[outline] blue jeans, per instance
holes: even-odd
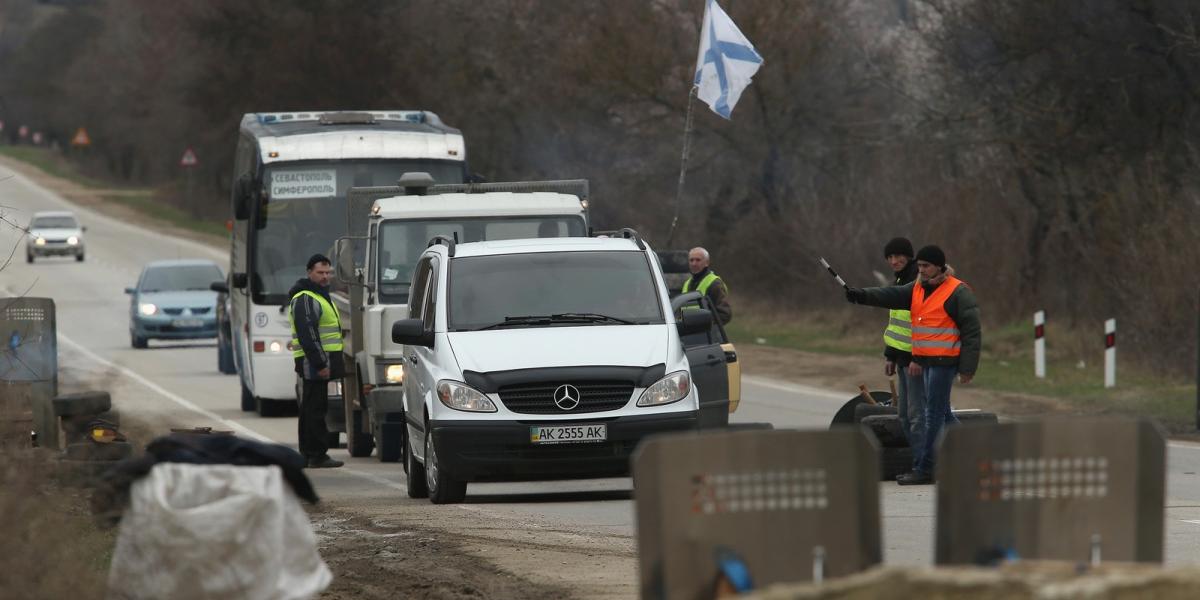
[[[923,474],[933,474],[936,461],[935,450],[943,426],[959,423],[951,411],[950,396],[953,383],[957,375],[957,364],[948,366],[924,366],[922,372],[926,400],[925,421],[926,425],[921,461],[915,470]]]
[[[897,410],[900,422],[905,435],[913,452],[913,471],[919,468],[924,451],[925,417],[925,409],[926,405],[924,379],[923,375],[912,376],[908,375],[907,367],[902,368],[898,366],[899,394]]]

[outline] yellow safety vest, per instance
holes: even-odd
[[[889,322],[883,334],[885,345],[907,353],[912,353],[912,340],[911,311],[894,309],[889,311]]]
[[[322,347],[327,352],[340,352],[344,346],[340,323],[340,317],[335,306],[320,295],[307,290],[302,290],[292,297],[292,302],[302,295],[310,296],[317,302],[321,309],[320,318],[318,324],[318,332]],[[293,357],[298,358],[305,356],[298,337],[294,317],[294,309],[290,303],[289,308],[289,322],[291,327],[292,339],[288,346],[293,350]]]
[[[714,272],[710,271],[701,281],[697,290],[702,295],[707,295],[707,291],[714,283],[720,279]],[[689,277],[685,282],[682,288],[682,293],[686,293],[690,291],[693,278]]]

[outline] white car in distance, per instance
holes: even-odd
[[[680,337],[710,329],[712,313],[701,309],[680,311],[678,321],[653,251],[630,229],[619,238],[554,238],[462,243],[438,235],[416,264],[409,302],[409,317],[392,325],[393,342],[406,345],[405,412],[407,427],[405,462],[409,497],[429,497],[435,504],[461,502],[470,481],[509,481],[622,476],[629,472],[629,459],[640,439],[652,433],[696,430],[705,404],[726,412],[728,404],[711,400],[728,398],[727,384],[700,389],[694,382],[707,380],[704,370],[712,368],[724,384],[725,360],[689,362],[690,351]]]
[[[26,249],[27,263],[33,263],[36,257],[57,256],[74,256],[77,261],[82,262],[85,258],[84,234],[86,227],[82,226],[72,212],[65,211],[42,211],[34,214],[30,223]]]

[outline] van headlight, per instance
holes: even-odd
[[[687,397],[690,391],[690,376],[688,371],[678,371],[667,376],[645,389],[637,401],[636,406],[659,406],[675,402]]]
[[[67,244],[72,246],[77,245],[78,245],[79,241],[78,237],[74,236],[70,236],[67,240]]]
[[[447,407],[456,410],[472,412],[497,412],[496,407],[486,395],[463,383],[450,380],[443,380],[438,382],[437,389],[438,398]]]

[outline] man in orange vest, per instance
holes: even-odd
[[[846,288],[846,299],[852,303],[911,311],[913,363],[909,365],[909,374],[922,376],[926,393],[925,432],[920,462],[911,473],[898,476],[897,481],[902,485],[917,485],[934,483],[935,452],[939,434],[946,421],[955,422],[950,407],[950,393],[956,375],[964,385],[972,381],[979,362],[982,338],[978,304],[968,285],[947,272],[945,254],[938,246],[930,245],[920,249],[916,256],[919,279],[905,285],[862,289]]]

